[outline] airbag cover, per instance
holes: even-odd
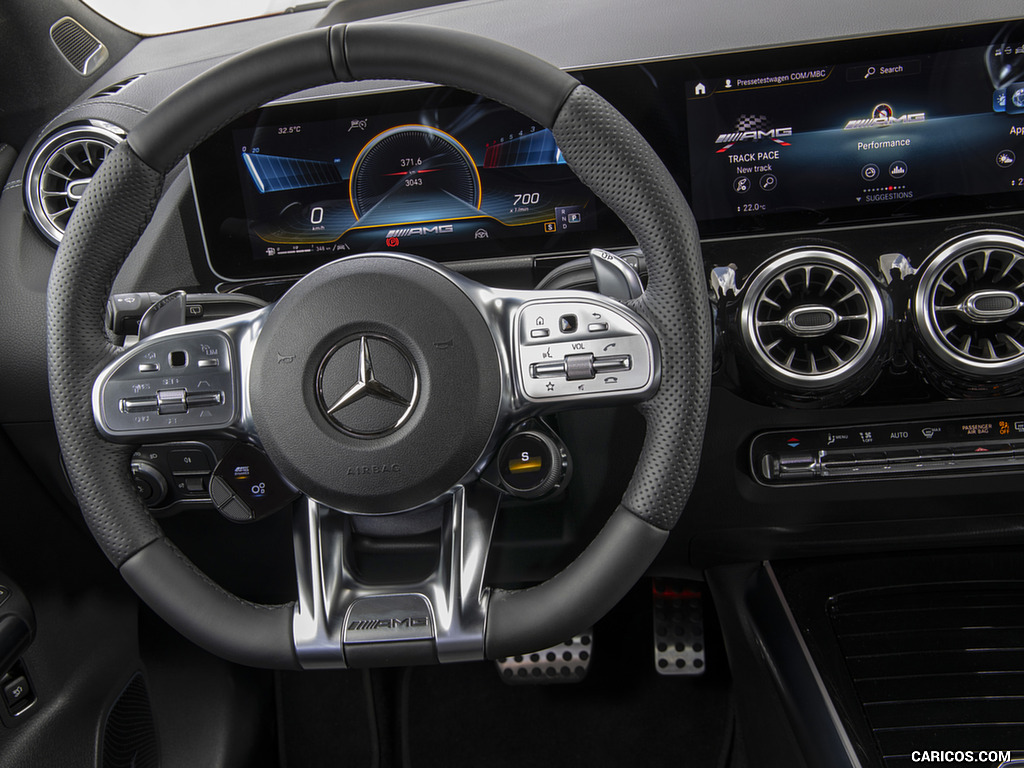
[[[482,315],[464,291],[438,267],[415,258],[391,254],[368,254],[335,261],[305,276],[275,305],[257,340],[250,376],[251,405],[256,429],[263,446],[282,474],[304,493],[336,509],[358,513],[388,513],[414,508],[442,495],[470,472],[489,443],[499,413],[502,379],[497,347]]]

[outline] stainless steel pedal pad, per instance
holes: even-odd
[[[532,653],[497,659],[497,669],[502,680],[509,685],[535,685],[577,683],[585,679],[591,662],[593,643],[593,628],[587,630],[560,644]]]
[[[654,663],[658,673],[664,675],[702,675],[705,670],[705,643],[701,592],[679,582],[656,579],[653,586]]]

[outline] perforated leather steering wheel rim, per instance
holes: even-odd
[[[229,59],[175,92],[153,110],[109,157],[93,180],[71,220],[55,261],[48,290],[47,355],[55,423],[68,472],[85,518],[99,545],[138,594],[174,627],[210,651],[244,664],[282,668],[298,667],[292,636],[293,604],[259,605],[232,596],[200,572],[164,535],[135,492],[127,469],[132,448],[106,442],[93,424],[89,393],[98,372],[121,353],[102,333],[102,313],[114,276],[149,222],[162,193],[165,176],[193,148],[239,115],[279,96],[338,80],[387,79],[423,80],[466,89],[502,102],[551,129],[570,168],[624,221],[645,253],[650,278],[646,294],[630,306],[654,328],[661,346],[662,376],[658,393],[639,407],[648,425],[644,447],[623,501],[597,537],[571,565],[549,581],[525,590],[493,591],[488,602],[485,647],[487,657],[504,656],[553,644],[599,618],[644,574],[684,509],[698,469],[710,386],[711,333],[696,227],[690,210],[667,170],[645,141],[613,107],[570,75],[519,50],[469,34],[418,25],[369,23],[303,32]]]

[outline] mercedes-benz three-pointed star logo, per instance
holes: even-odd
[[[360,437],[374,437],[392,432],[404,423],[412,413],[418,395],[419,383],[415,368],[406,352],[394,342],[381,336],[361,335],[344,341],[332,349],[325,357],[318,372],[317,393],[322,410],[334,426],[346,433]]]

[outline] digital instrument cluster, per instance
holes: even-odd
[[[308,266],[357,252],[390,250],[417,253],[442,261],[517,253],[515,241],[523,240],[528,248],[579,247],[597,227],[596,199],[567,166],[550,130],[498,104],[440,89],[409,92],[382,97],[269,107],[227,130],[191,158],[208,246],[239,256],[221,272],[235,275],[239,264],[297,272]],[[391,110],[391,105],[425,100],[431,103],[412,110]],[[233,178],[225,195],[215,176],[226,173]]]

